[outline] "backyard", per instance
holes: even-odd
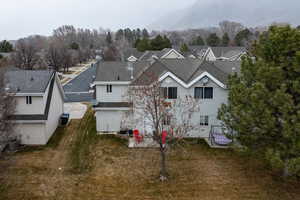
[[[204,142],[189,142],[185,147],[170,151],[167,163],[171,177],[169,181],[163,183],[158,180],[159,164],[159,152],[154,149],[128,149],[126,140],[110,136],[97,136],[95,133],[93,113],[89,110],[83,120],[72,120],[68,127],[58,129],[56,134],[46,147],[40,147],[28,148],[21,152],[9,156],[5,156],[0,159],[0,199],[28,200],[43,199],[62,199],[66,200],[85,199],[110,199],[206,199],[221,200],[228,199],[232,200],[243,199],[300,199],[300,183],[294,180],[283,181],[269,172],[261,162],[241,156],[231,150],[221,149],[210,149]]]

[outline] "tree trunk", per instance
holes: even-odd
[[[286,178],[290,176],[291,175],[289,171],[288,163],[288,159],[287,158],[284,162],[283,177]]]
[[[166,181],[168,178],[168,174],[166,168],[166,159],[165,150],[165,146],[164,148],[161,144],[160,148],[161,160],[160,180],[162,181]]]

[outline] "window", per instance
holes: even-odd
[[[169,87],[168,90],[168,99],[177,99],[177,87]]]
[[[209,124],[209,116],[200,116],[200,126],[208,126]]]
[[[168,99],[177,99],[177,87],[161,87],[160,89],[161,97]]]
[[[112,93],[112,85],[107,85],[107,93]]]
[[[32,104],[32,96],[26,96],[26,104]]]
[[[194,92],[194,98],[199,99],[213,99],[213,88],[211,87],[195,87]]]

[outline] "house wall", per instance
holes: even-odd
[[[24,96],[15,96],[16,104],[16,109],[15,114],[43,114],[44,112],[45,105],[45,101],[43,97],[41,96],[35,97],[37,96],[32,96],[32,104],[26,104],[26,97]]]
[[[96,111],[96,123],[97,132],[116,132],[120,131],[122,118],[125,111],[111,110],[102,110],[100,111]]]
[[[128,89],[128,85],[112,85],[112,93],[107,93],[107,86],[105,85],[96,85],[96,96],[97,102],[123,102],[126,97]]]
[[[49,111],[48,118],[46,125],[45,137],[46,141],[48,141],[55,131],[59,124],[59,122],[60,118],[64,111],[64,101],[61,92],[59,91],[58,80],[56,80],[54,84],[52,96],[52,98]]]
[[[46,137],[45,139],[46,125],[43,123],[17,123],[15,127],[15,131],[22,144],[27,145],[45,145],[47,142]]]
[[[177,82],[168,76],[162,83],[161,82],[162,87],[177,87],[177,91],[178,95],[179,98],[183,98],[187,95],[194,97],[194,91],[195,87],[209,87],[213,87],[213,99],[200,99],[200,112],[196,113],[194,113],[194,115],[192,119],[192,123],[196,124],[200,124],[200,115],[209,116],[209,126],[204,126],[200,127],[200,130],[189,134],[190,137],[208,137],[211,126],[212,125],[220,125],[221,122],[217,119],[218,110],[224,102],[226,105],[228,96],[228,91],[222,88],[214,82],[211,80],[204,86],[203,86],[202,81],[202,79],[200,80],[191,87],[189,88],[185,88],[182,86]]]

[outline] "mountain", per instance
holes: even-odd
[[[194,4],[187,8],[170,13],[151,24],[148,28],[155,30],[176,30],[192,28],[199,28],[217,26],[220,21],[226,20],[239,22],[247,26],[261,26],[268,25],[274,22],[287,23],[294,25],[300,25],[300,0],[254,0],[250,1],[238,0],[197,0]]]

